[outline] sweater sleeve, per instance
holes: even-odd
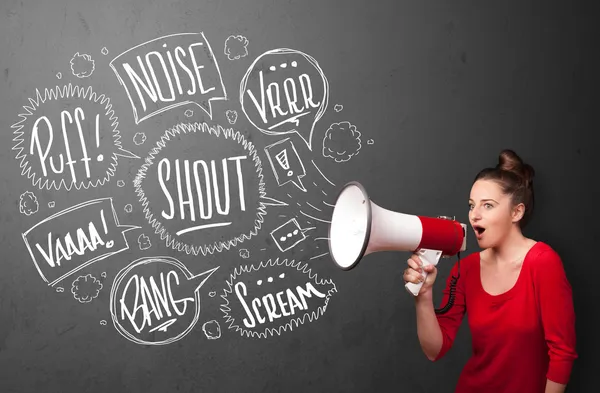
[[[548,379],[561,384],[568,384],[574,360],[578,357],[576,350],[575,317],[572,295],[572,288],[566,276],[561,258],[554,250],[548,250],[539,255],[540,259],[536,265],[535,274],[535,286],[544,332],[545,339],[548,347],[549,361],[549,367],[546,375]]]
[[[454,301],[452,307],[445,313],[436,315],[443,337],[443,344],[438,354],[433,361],[441,359],[451,348],[459,328],[460,328],[466,309],[464,283],[466,279],[465,274],[465,261],[462,259],[462,269],[460,269],[460,276],[457,281],[455,291]],[[443,296],[439,307],[443,307],[447,305],[450,297],[452,276],[458,276],[459,270],[459,262],[457,262],[452,269],[446,281],[446,285],[443,291]]]

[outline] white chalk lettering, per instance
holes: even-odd
[[[313,103],[313,94],[311,80],[309,74],[300,74],[297,81],[291,78],[284,79],[283,89],[280,89],[278,82],[272,82],[265,88],[262,69],[259,73],[260,95],[260,103],[250,89],[246,90],[249,95],[261,117],[264,123],[268,124],[267,113],[267,108],[265,100],[265,92],[267,97],[270,113],[273,118],[289,115],[292,117],[298,114],[302,114],[305,109],[318,108],[321,102]],[[297,82],[302,92],[301,101],[304,106],[298,107],[298,95]],[[284,109],[281,108],[282,103],[281,90],[285,93],[284,104]]]
[[[63,173],[66,164],[69,168],[72,182],[76,182],[77,178],[75,166],[78,162],[83,162],[86,175],[86,179],[90,179],[90,163],[91,159],[88,155],[88,152],[81,121],[86,119],[84,112],[79,106],[75,110],[75,120],[69,111],[63,110],[60,115],[62,132],[66,161],[62,153],[58,154],[55,162],[55,157],[49,155],[52,149],[54,140],[54,133],[52,125],[49,119],[45,116],[39,117],[35,122],[32,128],[31,140],[30,144],[29,153],[31,155],[37,154],[44,177],[48,175],[48,167],[47,162],[49,162],[50,170],[55,174],[59,174]],[[69,124],[76,123],[81,151],[82,157],[77,160],[73,158],[70,139],[67,130],[67,119]],[[41,124],[46,126],[42,128],[47,132],[48,141],[46,146],[42,146],[40,139]],[[99,114],[96,114],[95,125],[96,129],[94,134],[99,135]]]
[[[308,310],[308,305],[305,298],[311,298],[313,294],[321,299],[327,296],[320,292],[309,282],[305,283],[306,290],[300,286],[296,286],[296,293],[290,289],[278,292],[274,295],[269,293],[259,298],[251,299],[252,311],[246,301],[247,292],[245,284],[241,281],[235,284],[235,292],[247,316],[243,321],[247,328],[252,328],[256,326],[256,320],[260,324],[273,321],[286,316],[294,315],[298,311]],[[260,315],[259,309],[262,306],[267,317]]]
[[[155,282],[154,277],[150,277],[148,284],[143,276],[133,275],[127,282],[120,299],[121,312],[120,316],[122,321],[127,319],[138,334],[144,329],[153,325],[153,322],[158,322],[167,317],[171,317],[174,313],[181,317],[186,313],[188,302],[194,302],[195,298],[189,297],[175,300],[172,293],[172,282],[179,286],[179,277],[176,271],[172,270],[167,273],[166,279],[163,272],[160,273],[160,286]],[[127,307],[127,299],[131,285],[134,295],[131,309]],[[141,324],[136,323],[137,318],[141,316]],[[179,303],[183,303],[183,308],[179,307]]]
[[[214,159],[208,163],[203,160],[198,160],[191,162],[187,160],[174,159],[174,167],[176,186],[176,190],[169,190],[167,183],[172,178],[171,161],[165,157],[158,162],[158,178],[161,189],[168,202],[168,212],[163,210],[161,214],[166,219],[186,219],[185,210],[189,209],[189,220],[194,221],[199,219],[206,220],[213,218],[213,206],[219,215],[225,216],[229,214],[231,205],[230,194],[230,178],[228,166],[229,161],[235,161],[240,209],[245,212],[245,197],[241,161],[247,159],[246,155],[221,159],[222,175],[221,179],[218,178],[217,164]],[[220,192],[219,183],[223,183],[224,191]],[[176,203],[172,194],[175,196]]]
[[[172,52],[168,50],[164,53],[153,51],[147,53],[143,56],[136,56],[139,70],[137,72],[129,63],[124,62],[122,66],[134,87],[144,111],[147,111],[147,99],[155,103],[159,101],[164,102],[171,102],[177,100],[181,100],[182,96],[191,96],[195,94],[197,86],[201,94],[205,94],[215,90],[214,86],[206,88],[201,75],[201,71],[204,67],[203,63],[199,65],[193,49],[194,47],[203,45],[203,43],[195,43],[188,45],[186,49],[178,46],[173,49],[177,65],[175,63]],[[191,88],[183,92],[179,71],[185,71],[189,78]],[[163,74],[169,88],[168,95],[165,95],[161,88],[157,74],[157,69]],[[177,86],[177,93],[175,90],[173,84],[173,79]],[[164,57],[165,53],[166,54],[168,61],[168,67]],[[153,62],[151,56],[158,60]],[[143,79],[139,74],[140,70],[143,75]],[[186,61],[192,62],[186,65]]]

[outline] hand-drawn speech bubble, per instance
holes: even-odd
[[[114,326],[121,335],[134,343],[146,345],[163,345],[172,343],[181,339],[189,333],[197,323],[200,313],[200,289],[208,279],[218,268],[214,268],[194,276],[183,263],[174,258],[165,256],[136,259],[116,275],[110,295],[110,310]]]
[[[264,220],[267,206],[287,206],[287,204],[268,197],[262,171],[262,163],[253,144],[246,139],[241,133],[230,128],[225,129],[219,125],[211,126],[205,123],[181,123],[166,131],[149,153],[134,179],[133,183],[145,216],[149,223],[168,247],[190,254],[210,254],[234,247],[256,235]]]
[[[218,64],[210,45],[203,33],[180,33],[160,37],[138,45],[118,55],[109,63],[121,84],[124,88],[131,104],[136,124],[167,110],[187,104],[195,104],[204,110],[212,120],[212,100],[226,100],[227,96]]]
[[[270,163],[277,182],[280,187],[290,182],[292,182],[296,187],[304,192],[308,192],[300,179],[306,175],[306,171],[293,143],[289,137],[268,146],[264,149]]]
[[[256,58],[247,71],[240,84],[240,101],[243,111],[250,122],[262,132],[271,135],[279,135],[291,133],[297,133],[311,150],[313,129],[316,123],[322,116],[326,109],[329,95],[329,85],[326,77],[315,59],[308,55],[296,50],[283,48],[268,51]]]
[[[330,280],[318,279],[316,273],[312,273],[307,264],[302,265],[300,261],[278,259],[261,262],[258,266],[250,265],[242,266],[235,269],[226,282],[227,286],[221,296],[226,301],[220,307],[226,321],[229,325],[228,329],[234,329],[243,336],[261,338],[282,334],[286,330],[292,330],[302,324],[316,321],[326,310],[331,296],[337,292],[336,285]]]
[[[51,286],[89,265],[121,252],[129,248],[125,233],[140,226],[128,226],[120,225],[113,203],[112,198],[108,197],[88,201],[58,212],[38,223],[22,234],[24,241],[34,263],[42,279]]]
[[[29,99],[29,105],[23,106],[24,112],[18,115],[22,119],[12,125],[15,144],[12,149],[17,151],[16,159],[20,161],[21,174],[30,178],[34,186],[47,190],[64,188],[70,190],[73,186],[77,189],[102,186],[115,174],[118,156],[129,158],[140,158],[122,147],[118,119],[109,98],[93,91],[91,87],[84,88],[69,84],[62,87],[58,86],[52,89],[45,89],[43,93],[37,90],[36,97]]]

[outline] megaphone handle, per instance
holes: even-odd
[[[417,253],[423,263],[423,267],[430,265],[437,265],[442,253],[441,251],[436,250],[422,249],[418,249]],[[407,291],[417,297],[423,284],[427,277],[428,273],[423,270],[422,275],[424,278],[423,282],[416,284],[410,282],[405,284]]]

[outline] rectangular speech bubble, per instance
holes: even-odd
[[[83,268],[93,263],[128,249],[127,239],[124,234],[130,230],[140,228],[139,226],[124,226],[120,225],[113,205],[112,198],[108,197],[85,202],[61,211],[41,221],[22,234],[24,241],[36,267],[43,280],[51,286]]]
[[[109,64],[115,73],[119,81],[123,85],[132,106],[135,122],[137,124],[155,115],[176,107],[188,104],[195,104],[202,108],[212,120],[211,100],[226,100],[227,96],[218,64],[211,48],[203,33],[180,33],[160,37],[136,46],[115,57]]]

